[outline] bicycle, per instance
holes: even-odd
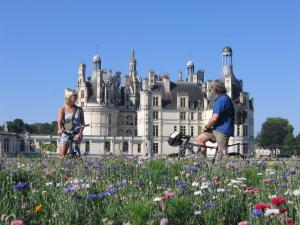
[[[207,159],[201,152],[196,152],[192,149],[195,147],[199,147],[198,148],[202,147],[206,149],[215,149],[215,152],[212,161],[212,166],[215,162],[218,154],[218,146],[214,147],[212,146],[202,145],[191,143],[189,142],[191,137],[192,136],[186,135],[182,135],[180,131],[175,131],[169,136],[168,143],[169,145],[175,147],[179,147],[179,152],[178,156],[181,158],[185,158],[186,154],[186,150],[187,150],[194,155],[205,161],[207,165],[208,164]],[[235,153],[230,153],[227,155],[232,156],[237,156],[244,159],[247,157],[242,154],[238,153],[234,152]],[[225,147],[231,147],[237,145],[241,145],[241,143],[237,143],[235,144],[228,145]]]
[[[65,129],[61,132],[67,135],[68,137],[69,143],[70,141],[68,153],[67,155],[67,158],[77,158],[81,157],[81,153],[80,149],[79,144],[78,142],[74,140],[75,136],[79,133],[80,129],[86,127],[90,125],[88,123],[87,125],[83,125],[79,127],[74,130],[69,130]]]

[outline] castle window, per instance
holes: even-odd
[[[174,132],[177,131],[177,126],[174,126]]]
[[[153,125],[153,136],[156,137],[158,136],[158,125]]]
[[[199,136],[202,132],[202,126],[198,126],[198,134]]]
[[[153,106],[158,106],[158,97],[153,97]]]
[[[195,127],[191,126],[191,137],[195,136],[194,135],[194,128]]]
[[[153,152],[156,154],[158,154],[158,143],[153,143]]]
[[[137,151],[139,153],[141,153],[141,144],[138,144]]]
[[[194,120],[194,114],[195,113],[191,112],[191,120]]]
[[[105,152],[110,152],[110,143],[111,142],[107,141],[105,143]]]
[[[184,136],[186,133],[186,127],[184,126],[180,126],[180,131]]]
[[[240,125],[237,125],[237,136],[240,136]]]
[[[81,102],[81,107],[84,107],[84,102]]]
[[[158,119],[158,111],[153,111],[153,119]]]
[[[202,113],[198,113],[198,120],[201,121],[202,119]]]
[[[90,141],[85,141],[85,145],[86,149],[85,147],[85,152],[88,152],[86,153],[90,152]]]
[[[81,98],[84,98],[84,90],[81,90]]]
[[[123,142],[123,153],[128,153],[128,142]]]
[[[180,112],[180,120],[185,120],[186,118],[186,113],[184,112]]]
[[[180,98],[180,107],[185,107],[185,98]]]

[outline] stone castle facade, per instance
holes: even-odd
[[[186,76],[179,70],[177,81],[172,81],[167,73],[158,75],[152,69],[145,78],[141,79],[137,71],[137,63],[134,50],[132,50],[129,65],[129,69],[122,86],[121,81],[121,72],[113,73],[102,68],[100,55],[93,56],[93,69],[90,77],[86,76],[86,65],[80,62],[77,80],[77,90],[79,94],[78,105],[83,107],[85,122],[90,126],[85,128],[84,133],[85,142],[82,143],[87,151],[96,153],[115,152],[117,147],[119,152],[124,152],[135,155],[164,155],[176,152],[178,149],[168,146],[167,139],[175,129],[192,136],[192,142],[203,130],[205,125],[211,116],[214,99],[211,88],[212,80],[204,81],[204,70],[195,70],[194,64],[190,59],[186,65]],[[235,137],[230,139],[230,144],[241,143],[240,146],[231,147],[230,151],[237,151],[245,154],[254,150],[253,100],[246,91],[244,93],[242,80],[237,79],[233,72],[232,57],[232,51],[231,47],[225,47],[222,52],[222,70],[220,78],[225,82],[227,93],[233,101],[243,104],[246,114],[245,123],[241,125],[235,125]]]

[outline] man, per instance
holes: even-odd
[[[209,120],[205,127],[205,129],[203,133],[199,135],[196,139],[197,144],[201,145],[205,145],[207,141],[217,142],[218,146],[218,150],[220,154],[228,156],[227,146],[229,138],[234,135],[234,117],[235,113],[233,104],[230,98],[226,93],[226,89],[224,83],[220,80],[215,80],[212,87],[213,91],[217,96],[214,103],[213,112],[212,116]],[[201,148],[200,150],[206,157],[206,148]]]

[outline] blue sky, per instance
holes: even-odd
[[[299,71],[300,59],[300,1],[296,0],[283,1],[273,0],[258,1],[222,0],[199,1],[141,0],[80,1],[62,0],[43,1],[33,0],[16,1],[2,0],[0,11],[0,68],[1,90],[0,124],[20,117],[27,123],[56,121],[58,107],[63,105],[64,87],[75,88],[78,66],[81,60],[87,64],[87,72],[91,73],[91,61],[94,54],[99,53],[102,59],[102,68],[122,71],[122,78],[127,74],[131,48],[135,48],[139,75],[144,78],[149,70],[154,68],[157,73],[168,72],[173,79],[177,79],[178,69],[184,71],[187,60],[191,57],[197,69],[205,69],[205,79],[216,79],[220,77],[222,48],[228,44],[233,50],[233,63],[235,76],[244,81],[244,89],[254,98],[255,114],[255,134],[260,131],[262,123],[269,117],[280,117],[288,119],[295,129],[294,135],[300,133],[300,107],[298,103],[300,96],[299,91],[300,75]]]

